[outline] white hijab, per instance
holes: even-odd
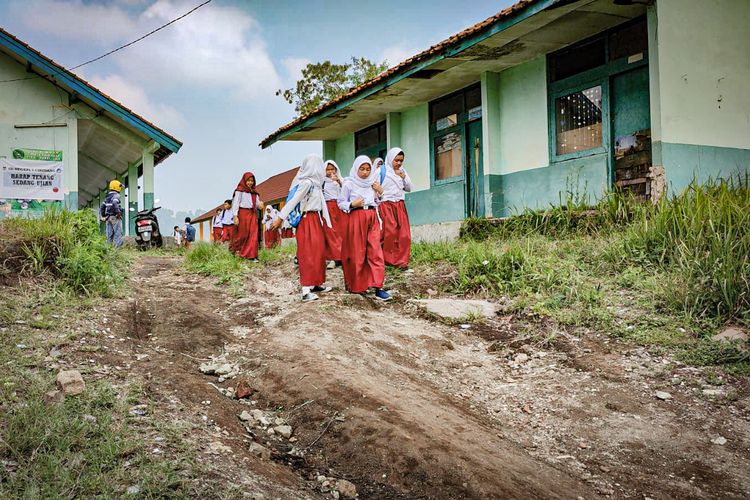
[[[324,172],[325,174],[325,170],[329,164],[335,167],[337,177],[343,182],[343,177],[340,169],[336,162],[333,160],[327,160],[324,162],[325,166]],[[327,177],[326,175],[326,179],[328,179]]]
[[[313,184],[313,190],[308,196],[319,196],[322,207],[322,215],[328,227],[332,227],[327,207],[322,190],[322,185],[325,180],[325,166],[321,157],[314,154],[306,156],[295,179],[297,183],[307,180]]]
[[[360,178],[358,175],[358,170],[360,166],[366,163],[372,165],[372,161],[367,155],[360,155],[355,159],[346,181],[360,188],[370,188],[378,178],[376,170],[372,167],[369,177],[365,179]]]
[[[385,166],[386,170],[386,177],[389,178],[395,182],[397,186],[400,186],[399,181],[402,181],[401,177],[396,174],[392,164],[395,158],[400,154],[404,154],[403,150],[399,148],[395,147],[389,150],[386,156]],[[406,170],[402,167],[401,168],[406,175]]]

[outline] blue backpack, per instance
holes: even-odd
[[[195,238],[196,231],[194,226],[190,224],[189,223],[186,227],[186,239],[188,242],[192,242],[196,239]]]
[[[382,165],[380,168],[380,185],[382,186],[385,180],[386,176],[386,169],[385,165]]]
[[[289,214],[287,218],[289,223],[292,228],[296,228],[299,224],[302,218],[302,214],[299,202],[292,210]],[[295,184],[290,190],[286,199],[286,203],[289,203],[299,188],[299,184]]]

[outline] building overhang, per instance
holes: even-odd
[[[387,113],[401,111],[432,100],[479,81],[483,72],[500,72],[562,48],[645,14],[645,4],[617,5],[611,0],[523,0],[492,17],[455,35],[390,69],[308,114],[285,125],[262,141],[260,145],[265,148],[280,140],[333,140],[383,120]]]

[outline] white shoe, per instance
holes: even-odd
[[[303,294],[302,301],[305,302],[310,302],[318,299],[320,297],[314,293],[310,292],[304,295]]]
[[[327,264],[326,269],[334,269],[335,267],[335,262],[333,261],[329,261]]]

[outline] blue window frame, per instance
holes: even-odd
[[[609,152],[611,139],[610,83],[612,76],[648,63],[647,52],[647,30],[645,18],[640,18],[548,55],[548,94],[549,152],[552,163]]]
[[[386,122],[382,121],[374,125],[370,126],[355,133],[355,156],[366,155],[373,160],[378,157],[385,159],[387,145],[386,126]]]
[[[431,184],[436,185],[462,181],[465,179],[467,123],[482,118],[481,88],[479,84],[475,84],[431,102],[429,115],[430,123],[429,135],[430,143]]]

